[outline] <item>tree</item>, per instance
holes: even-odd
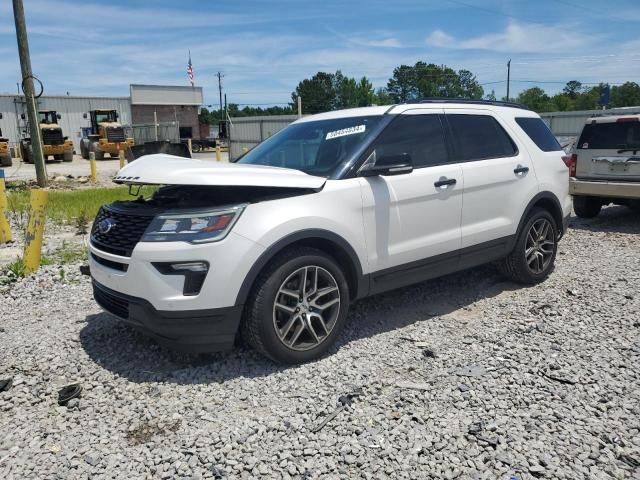
[[[425,97],[472,98],[481,99],[484,93],[474,74],[467,70],[461,70],[457,72],[451,68],[443,65],[430,64],[420,61],[413,66],[402,65],[393,70],[393,74],[387,84],[387,91],[395,102],[409,102]]]
[[[618,86],[614,86],[611,88],[610,99],[610,106],[615,107],[640,106],[640,85],[634,82],[626,82],[623,84]]]
[[[582,83],[576,80],[572,80],[566,83],[563,89],[563,93],[567,95],[569,98],[574,99],[580,94],[582,87]]]
[[[498,100],[497,99],[495,94],[495,90],[492,90],[490,93],[485,96],[485,100],[494,101]]]
[[[385,88],[378,88],[375,92],[373,98],[372,104],[379,105],[388,105],[394,103],[394,100]]]
[[[375,95],[373,86],[371,82],[364,76],[360,80],[357,85],[357,105],[355,106],[362,107],[369,106],[374,103]]]
[[[527,106],[529,108],[537,112],[552,111],[553,109],[553,105],[549,96],[539,87],[532,87],[521,92],[517,97],[516,101]]]
[[[336,103],[336,95],[334,74],[323,72],[318,72],[310,79],[305,79],[300,82],[292,94],[292,100],[295,105],[299,95],[302,99],[302,105],[303,113],[312,114],[319,113],[332,110]]]

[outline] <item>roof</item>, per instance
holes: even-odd
[[[313,121],[365,116],[375,116],[387,114],[398,114],[412,110],[421,109],[421,110],[430,109],[470,109],[498,111],[507,116],[512,116],[516,111],[519,116],[532,117],[537,117],[536,113],[521,105],[513,103],[475,100],[445,99],[428,99],[423,101],[419,101],[415,103],[407,103],[391,105],[354,108],[321,113],[314,115],[310,115],[299,119],[294,123],[300,123]]]
[[[622,119],[635,119],[640,122],[640,112],[631,112],[626,114],[595,116],[590,117],[586,119],[585,123],[615,123]]]

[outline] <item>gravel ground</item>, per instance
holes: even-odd
[[[640,216],[622,207],[610,207],[592,221],[572,219],[572,228],[561,244],[555,273],[544,284],[526,289],[503,281],[492,267],[483,267],[361,301],[353,307],[348,325],[331,355],[315,363],[287,368],[275,365],[242,347],[229,354],[189,357],[168,352],[105,314],[91,301],[89,280],[77,273],[77,266],[44,268],[37,276],[16,283],[0,304],[0,378],[13,377],[14,387],[0,395],[0,473],[4,479],[45,478],[360,478],[561,479],[640,478]],[[57,389],[74,381],[83,384],[82,396],[65,407],[57,406]],[[341,401],[348,405],[318,432],[313,432]]]

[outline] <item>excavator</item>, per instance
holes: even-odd
[[[103,160],[107,152],[111,158],[117,158],[119,155],[119,149],[124,150],[127,157],[134,142],[133,138],[126,138],[124,129],[118,121],[118,114],[116,110],[93,110],[89,112],[91,128],[91,132],[85,137],[81,139],[80,147],[82,158],[89,159],[89,153],[94,152],[96,160]]]

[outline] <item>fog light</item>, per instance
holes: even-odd
[[[154,267],[161,273],[165,275],[183,275],[185,279],[183,287],[183,296],[194,296],[199,294],[205,279],[208,272],[209,266],[208,262],[202,261],[195,261],[193,262],[153,262]]]

